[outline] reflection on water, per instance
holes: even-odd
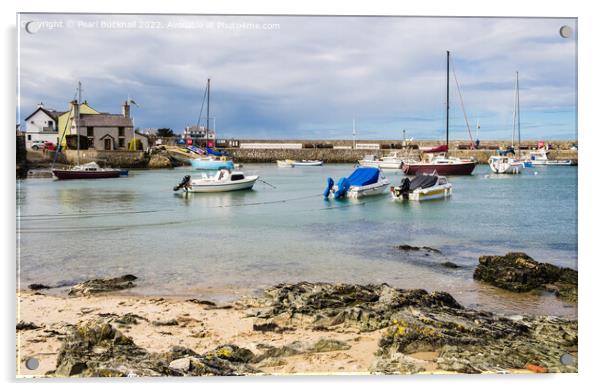
[[[352,165],[327,165],[322,167],[278,168],[273,165],[245,165],[247,175],[257,174],[276,188],[257,182],[251,191],[184,195],[171,191],[184,174],[199,175],[185,168],[172,170],[130,171],[130,177],[101,180],[56,181],[48,179],[19,180],[17,199],[21,221],[21,278],[24,285],[34,282],[52,285],[62,280],[78,281],[89,278],[131,273],[140,277],[139,285],[132,293],[170,295],[208,295],[218,299],[251,293],[279,282],[314,281],[338,281],[362,283],[388,283],[397,287],[449,291],[467,306],[510,313],[528,313],[576,315],[575,307],[561,303],[551,295],[513,294],[472,281],[472,273],[480,255],[525,251],[537,260],[577,268],[576,193],[577,171],[575,167],[558,167],[525,171],[519,176],[500,178],[489,174],[487,166],[479,166],[472,177],[450,177],[455,192],[450,199],[423,203],[401,203],[392,201],[388,195],[345,201],[323,200],[322,193],[327,176],[338,178],[352,172]],[[442,254],[416,252],[404,253],[395,248],[400,244],[436,247]],[[386,172],[392,184],[398,184],[403,176],[399,173]],[[447,260],[456,263],[460,268],[448,269],[440,265]]]

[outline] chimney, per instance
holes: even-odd
[[[122,113],[124,117],[129,118],[130,116],[130,106],[128,101],[126,100],[123,105],[122,109]]]
[[[74,100],[70,102],[70,106],[73,110],[73,114],[72,129],[76,131],[76,135],[78,130],[77,127],[78,126],[77,119],[79,114],[80,108],[80,104],[79,106],[77,100]],[[70,133],[71,135],[75,132],[71,131]]]

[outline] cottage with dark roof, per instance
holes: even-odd
[[[56,146],[59,142],[58,121],[59,116],[64,113],[51,109],[45,108],[43,103],[40,103],[35,111],[25,118],[25,130],[26,148],[35,150],[42,149],[45,143],[52,143]]]
[[[133,121],[130,115],[130,106],[128,101],[124,102],[121,114],[114,114],[99,112],[91,107],[85,101],[78,105],[76,100],[70,103],[70,111],[61,117],[59,121],[59,128],[64,127],[66,135],[77,135],[79,130],[80,137],[86,137],[88,141],[88,148],[92,148],[98,150],[128,150],[128,144],[134,137],[134,132]],[[63,141],[61,145],[65,146],[67,142]],[[79,124],[76,122],[79,114]],[[63,134],[60,128],[59,133]]]

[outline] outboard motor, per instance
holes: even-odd
[[[327,180],[327,186],[323,194],[325,199],[328,199],[329,196],[332,188],[334,185],[334,180],[330,177],[328,177]]]
[[[184,187],[188,187],[189,184],[191,179],[190,175],[186,175],[178,185],[173,188],[173,191],[177,191]]]
[[[394,192],[397,197],[402,196],[403,196],[404,200],[409,198],[410,186],[411,182],[409,178],[405,177],[401,182],[401,183],[400,187],[395,188]]]
[[[345,196],[350,187],[350,185],[349,181],[346,177],[342,177],[339,181],[337,185],[338,188],[334,195],[335,199],[337,199],[341,198]]]

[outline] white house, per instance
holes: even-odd
[[[58,117],[64,113],[51,109],[44,108],[43,103],[40,103],[35,111],[24,120],[24,131],[26,142],[26,148],[31,149],[37,149],[43,147],[38,143],[50,142],[58,146],[59,136],[57,125],[58,121]]]

